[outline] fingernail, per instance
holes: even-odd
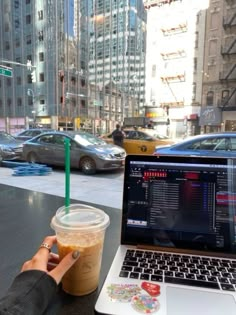
[[[72,257],[75,259],[77,259],[80,253],[79,251],[75,251],[72,253]]]

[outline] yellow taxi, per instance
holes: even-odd
[[[123,131],[125,132],[126,136],[124,140],[124,146],[123,146],[127,154],[153,154],[156,146],[161,146],[173,144],[175,143],[174,141],[163,135],[158,134],[156,130],[152,129],[139,128],[137,129],[131,128],[133,129],[124,129]],[[101,136],[105,141],[109,143],[113,143],[113,141],[111,133]]]

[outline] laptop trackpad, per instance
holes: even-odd
[[[236,304],[234,299],[232,295],[228,294],[222,294],[211,292],[207,292],[195,290],[169,287],[169,285],[166,289],[167,297],[167,315],[197,315],[201,314],[208,315],[220,315],[224,314],[231,315],[236,315]]]

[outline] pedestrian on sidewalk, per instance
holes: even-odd
[[[125,136],[125,134],[123,130],[122,130],[120,125],[118,124],[116,124],[116,128],[112,133],[113,143],[118,146],[123,147],[123,143]]]

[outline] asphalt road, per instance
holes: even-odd
[[[77,200],[115,208],[121,209],[122,205],[123,183],[123,169],[119,170],[106,172],[100,172],[94,175],[87,176],[76,170],[71,171],[70,176],[70,198]],[[14,170],[11,168],[0,166],[0,183],[13,186],[50,194],[65,197],[65,173],[63,169],[53,168],[53,170],[50,174],[42,176],[35,175],[21,176],[13,176]]]

